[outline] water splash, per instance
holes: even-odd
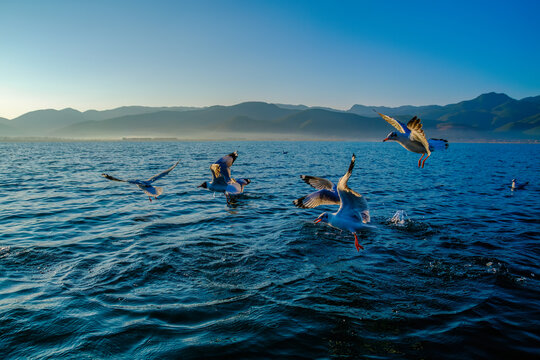
[[[404,210],[398,210],[389,221],[392,224],[398,226],[404,226],[410,221],[407,214]]]

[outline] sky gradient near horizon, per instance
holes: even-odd
[[[186,106],[229,105],[245,101],[261,101],[348,109],[354,104],[398,106],[455,103],[490,91],[503,92],[517,99],[540,94],[540,46],[540,1],[455,1],[451,2],[411,1],[211,1],[27,1],[1,0],[0,5],[0,51],[0,117],[11,119],[29,111],[48,108],[107,109],[128,105],[165,106]]]

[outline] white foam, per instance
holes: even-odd
[[[391,223],[395,225],[399,225],[401,226],[405,225],[408,220],[408,218],[407,213],[403,210],[398,210],[393,216],[390,220],[390,224]]]

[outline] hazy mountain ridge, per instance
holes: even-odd
[[[499,133],[505,133],[512,132],[516,137],[528,136],[525,132],[536,127],[535,118],[540,112],[540,96],[532,97],[516,100],[504,94],[492,92],[478,96],[477,98],[443,106],[434,105],[422,106],[401,106],[395,108],[355,105],[348,111],[359,114],[365,114],[375,110],[395,117],[416,115],[424,120],[432,120],[438,122],[440,128],[449,129],[465,128],[470,127],[479,131],[495,131]]]
[[[241,134],[246,137],[269,138],[336,138],[366,140],[382,139],[393,128],[378,116],[373,109],[407,122],[414,114],[422,118],[428,137],[444,137],[453,140],[515,140],[540,138],[540,96],[530,97],[519,100],[513,99],[504,94],[488,93],[473,99],[443,106],[436,105],[388,107],[355,105],[346,111],[300,105],[272,104],[261,102],[246,102],[231,106],[218,105],[201,108],[128,106],[104,111],[90,110],[82,112],[73,109],[32,111],[12,120],[0,119],[0,136],[48,136],[70,138],[172,137],[185,138],[233,138]]]
[[[20,136],[24,134],[20,131],[8,125],[3,124],[5,123],[0,123],[0,136],[7,136],[11,137],[16,136]]]
[[[540,103],[540,95],[537,96],[529,97],[527,97],[520,100],[523,101],[524,101],[536,103]]]
[[[127,115],[122,117],[98,121],[88,121],[61,128],[54,133],[55,136],[74,137],[107,137],[144,136],[173,136],[183,137],[195,135],[202,136],[207,133],[219,130],[218,134],[228,130],[223,123],[227,121],[234,127],[234,123],[241,121],[245,124],[245,118],[252,119],[260,122],[261,126],[253,127],[252,131],[266,131],[263,125],[296,111],[281,108],[275,105],[259,102],[248,102],[230,106],[213,106],[197,110],[175,111],[160,111],[148,114]]]
[[[98,111],[99,110],[88,110],[83,113],[83,115],[86,120],[104,120],[119,117],[130,115],[146,114],[155,112],[160,111],[184,111],[200,109],[196,107],[185,107],[181,106],[167,107],[158,107],[136,106],[123,106],[115,109]]]

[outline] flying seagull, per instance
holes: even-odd
[[[418,166],[423,168],[425,162],[430,156],[432,151],[446,149],[448,146],[448,141],[444,139],[431,139],[427,140],[423,130],[421,121],[418,117],[414,116],[406,125],[395,119],[384,114],[378,113],[381,117],[397,129],[399,131],[394,131],[388,134],[382,142],[391,141],[396,141],[406,149],[412,152],[421,153],[422,155],[418,162]],[[427,156],[422,162],[422,158],[427,154]]]
[[[221,158],[211,165],[210,168],[212,175],[212,182],[207,181],[198,186],[216,192],[223,192],[226,196],[228,202],[231,195],[232,196],[243,194],[244,186],[252,182],[248,179],[243,178],[239,179],[234,179],[231,175],[231,167],[238,156],[238,152],[236,151]]]
[[[347,183],[352,173],[355,163],[355,155],[353,154],[349,168],[347,172],[339,181],[336,188],[340,201],[340,207],[338,211],[332,214],[324,212],[313,222],[317,223],[321,221],[327,223],[331,226],[344,230],[350,231],[355,236],[355,246],[358,251],[364,248],[359,244],[356,232],[364,229],[374,227],[366,224],[370,223],[370,216],[367,202],[363,196],[348,187]]]
[[[340,205],[340,200],[336,185],[327,179],[304,175],[300,175],[302,180],[318,190],[296,200],[292,201],[298,208],[314,208],[320,205]]]
[[[133,179],[135,180],[123,180],[112,176],[107,174],[102,174],[102,176],[109,180],[123,182],[125,182],[136,185],[140,189],[146,194],[147,194],[151,203],[153,196],[155,199],[164,192],[162,187],[156,187],[152,186],[152,183],[168,174],[170,172],[177,166],[180,161],[179,159],[176,163],[166,170],[160,173],[153,176],[147,180]]]

